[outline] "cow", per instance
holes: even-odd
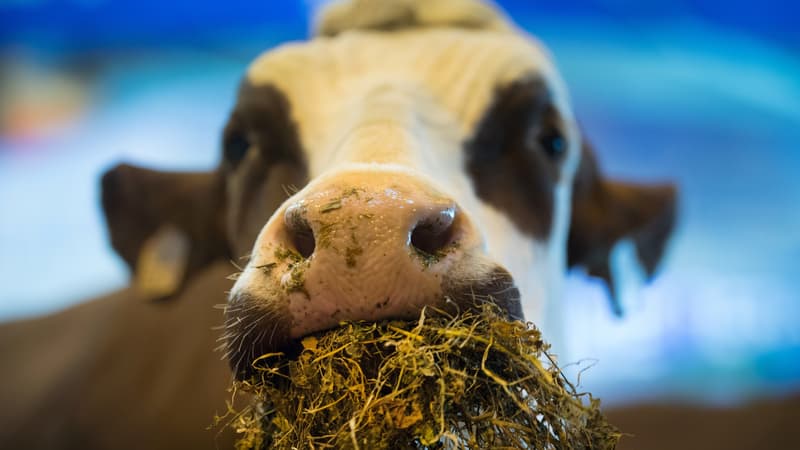
[[[290,352],[300,338],[350,320],[411,319],[425,306],[460,310],[477,300],[496,303],[511,318],[533,321],[555,344],[568,329],[558,317],[560,292],[567,267],[580,267],[614,287],[608,254],[619,241],[630,240],[646,273],[653,275],[675,223],[676,191],[671,184],[643,185],[608,180],[601,172],[595,154],[571,110],[567,90],[544,46],[518,28],[493,5],[476,0],[352,0],[333,3],[322,12],[311,40],[282,45],[261,55],[248,67],[223,134],[220,164],[212,171],[200,173],[160,172],[122,164],[102,176],[102,199],[112,246],[133,272],[131,287],[51,316],[2,326],[0,335],[4,343],[0,445],[11,448],[228,448],[232,441],[230,430],[208,429],[215,413],[225,412],[230,380],[249,376],[252,359],[265,352]],[[231,281],[229,260],[242,267]]]

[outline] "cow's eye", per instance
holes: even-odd
[[[567,144],[566,140],[562,134],[556,130],[551,130],[543,133],[539,136],[538,140],[541,147],[550,158],[557,159],[563,156],[567,149]]]
[[[227,161],[235,167],[246,155],[251,145],[245,134],[236,133],[227,138],[224,145],[224,156]]]

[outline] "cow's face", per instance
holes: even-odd
[[[452,310],[466,309],[483,300],[497,303],[513,317],[541,322],[545,305],[555,300],[567,263],[585,265],[592,274],[608,279],[607,255],[614,242],[627,235],[635,239],[646,267],[653,269],[672,224],[672,192],[670,188],[641,188],[602,181],[589,148],[583,144],[561,81],[545,51],[533,40],[514,32],[486,27],[412,27],[392,31],[352,30],[273,50],[256,59],[246,74],[223,138],[223,159],[218,170],[191,189],[182,188],[171,201],[164,182],[148,182],[167,204],[198,202],[184,227],[186,213],[165,221],[188,235],[183,279],[214,255],[247,256],[247,261],[230,294],[226,315],[227,354],[237,372],[245,373],[254,356],[283,349],[304,335],[334,327],[343,320],[410,319],[426,305]],[[125,175],[134,170],[126,166],[106,175],[104,199],[114,234],[114,205],[123,191],[132,191]],[[133,266],[153,258],[141,257],[151,239],[159,227],[154,222],[135,244],[118,232],[115,245]],[[206,199],[189,201],[187,191]]]
[[[514,317],[522,318],[521,294],[528,318],[539,318],[542,303],[555,291],[564,270],[570,187],[579,154],[580,140],[562,87],[545,55],[535,44],[515,34],[453,29],[414,30],[402,32],[355,32],[332,38],[281,47],[260,57],[249,69],[225,137],[228,196],[228,227],[237,253],[251,255],[231,294],[229,314],[243,330],[268,328],[263,346],[273,347],[277,336],[294,338],[335,326],[341,321],[416,317],[423,305],[466,307],[477,299],[498,300]],[[274,211],[263,207],[280,187],[270,170],[286,171],[287,164],[306,174],[309,182]]]

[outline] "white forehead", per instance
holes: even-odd
[[[484,30],[442,27],[438,28],[413,28],[397,31],[350,30],[332,37],[319,37],[307,42],[287,44],[267,52],[255,60],[247,72],[247,80],[254,85],[270,84],[279,89],[287,98],[291,106],[292,118],[298,125],[301,141],[307,151],[318,152],[342,139],[342,130],[347,128],[351,120],[402,120],[402,116],[391,118],[385,115],[411,114],[422,116],[422,120],[437,121],[440,129],[447,128],[460,142],[467,138],[487,109],[498,88],[525,77],[538,76],[547,84],[565,121],[570,122],[572,118],[566,92],[546,52],[537,42],[526,36],[508,31]],[[377,97],[392,104],[383,112],[379,106],[369,111],[370,117],[354,117],[354,112],[362,110],[365,102]],[[312,176],[320,173],[313,157],[310,169]]]

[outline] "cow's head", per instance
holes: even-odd
[[[409,319],[427,305],[454,310],[472,307],[476,300],[497,302],[511,317],[541,321],[545,306],[556,297],[567,265],[584,265],[590,273],[609,280],[608,255],[618,240],[632,237],[647,271],[652,274],[673,223],[675,193],[670,186],[648,187],[605,181],[571,111],[566,91],[549,56],[539,43],[518,32],[491,8],[469,0],[432,2],[376,2],[367,10],[358,1],[335,5],[319,24],[320,35],[307,42],[287,44],[264,54],[250,66],[240,88],[238,100],[224,132],[222,161],[216,171],[206,174],[163,174],[121,165],[103,178],[104,204],[110,223],[112,242],[153,297],[169,296],[209,260],[222,257],[249,257],[228,298],[226,335],[228,354],[234,368],[244,374],[255,355],[284,349],[304,335],[336,326],[343,320]],[[392,3],[398,8],[373,8]]]

